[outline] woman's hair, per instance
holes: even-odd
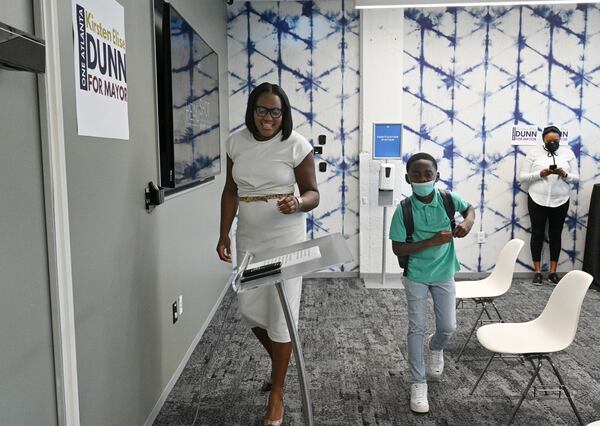
[[[433,165],[436,171],[437,171],[438,165],[437,167],[437,162],[434,157],[427,153],[423,152],[419,152],[411,156],[408,160],[406,164],[406,171],[408,172],[410,168],[413,163],[419,160],[425,160],[430,161]]]
[[[548,126],[543,129],[542,135],[542,139],[544,138],[546,134],[551,133],[556,133],[559,135],[559,139],[561,136],[561,132],[559,128],[555,126]]]
[[[254,120],[254,112],[258,98],[265,93],[272,93],[278,96],[282,104],[282,122],[281,126],[282,136],[282,140],[286,140],[290,136],[293,129],[293,125],[290,102],[286,94],[282,88],[277,85],[265,82],[256,87],[249,95],[245,116],[245,123],[247,128],[255,137],[260,135]]]

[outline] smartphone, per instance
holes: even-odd
[[[553,164],[551,165],[549,165],[549,169],[552,170],[553,170],[557,169],[557,165]]]
[[[259,275],[269,271],[278,270],[281,268],[282,264],[281,262],[275,262],[273,263],[261,266],[255,268],[247,269],[243,272],[242,277],[250,277],[255,275]]]
[[[245,282],[250,281],[268,276],[282,273],[280,268],[277,269],[267,270],[263,272],[248,276],[242,276],[240,282],[244,283]]]

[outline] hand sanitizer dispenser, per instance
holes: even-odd
[[[394,191],[395,173],[395,165],[386,163],[381,163],[379,173],[379,191]]]

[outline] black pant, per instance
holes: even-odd
[[[538,263],[541,259],[542,246],[544,241],[546,220],[549,221],[548,233],[550,249],[550,261],[558,261],[561,248],[561,236],[564,223],[569,207],[569,200],[560,206],[552,207],[541,206],[534,202],[530,196],[528,196],[528,208],[531,221],[531,238],[530,245],[533,261]]]

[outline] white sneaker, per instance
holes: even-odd
[[[443,350],[437,351],[429,350],[428,375],[428,379],[432,381],[439,381],[443,373],[444,367],[444,363]],[[429,341],[433,335],[431,335],[428,340],[427,345],[429,349]]]
[[[427,383],[415,383],[411,385],[411,393],[410,408],[413,412],[420,413],[429,413],[429,406],[427,396]]]

